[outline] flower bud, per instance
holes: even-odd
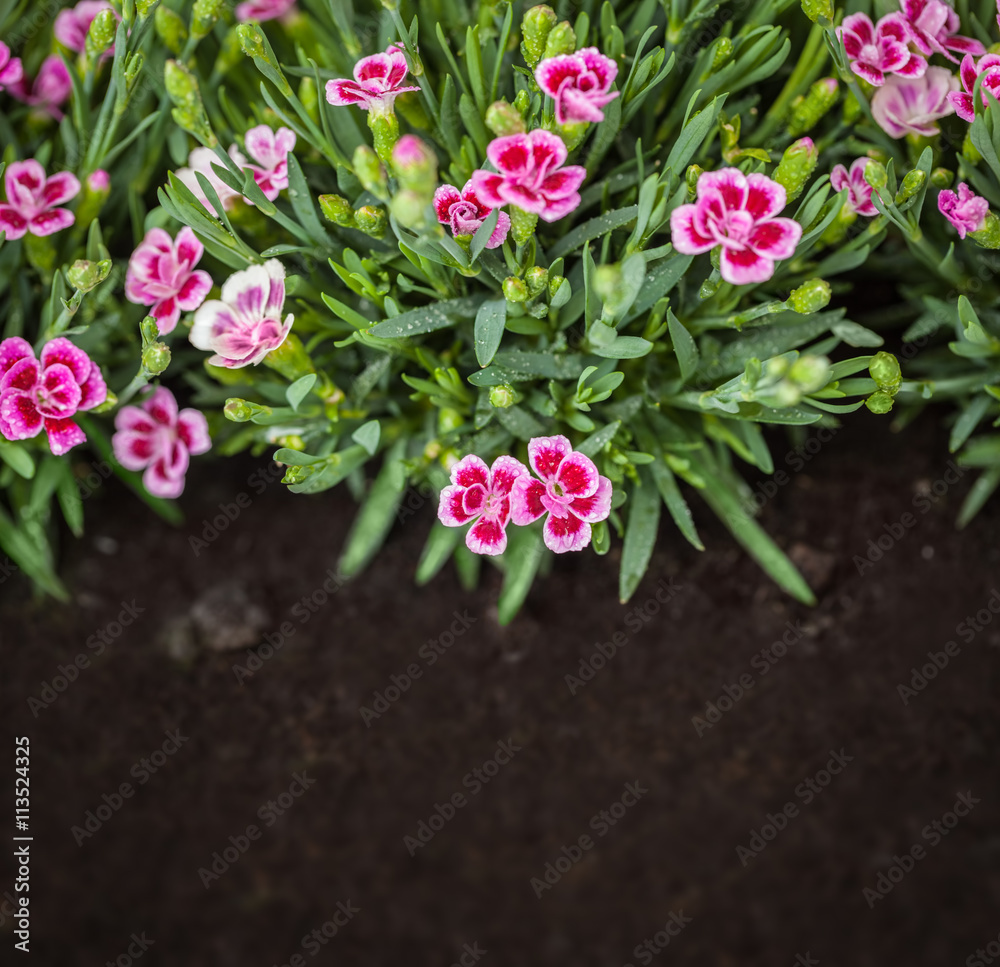
[[[793,100],[791,115],[788,125],[788,132],[791,136],[796,137],[811,130],[834,105],[839,95],[839,85],[835,78],[829,77],[820,79],[813,83],[807,94]]]
[[[533,7],[526,11],[522,19],[521,32],[522,36],[521,53],[528,67],[533,70],[542,58],[544,53],[548,36],[557,23],[557,16],[550,6],[543,5]]]
[[[553,275],[549,277],[548,284],[548,291],[550,299],[554,297],[559,289],[566,280],[564,276],[560,275]]]
[[[885,166],[881,162],[874,160],[869,160],[864,170],[864,176],[866,181],[876,192],[886,187],[887,183],[887,174]]]
[[[831,300],[831,287],[825,280],[816,278],[807,281],[792,291],[788,300],[788,306],[799,314],[810,314],[825,308]]]
[[[106,279],[110,273],[113,262],[109,259],[103,259],[96,263],[88,260],[77,260],[66,272],[67,278],[71,285],[79,291],[88,292],[92,290]]]
[[[573,28],[568,21],[562,21],[553,28],[548,35],[542,60],[564,54],[572,54],[576,49],[576,37]]]
[[[336,194],[325,194],[319,196],[318,200],[322,212],[328,220],[343,227],[354,227],[354,212],[348,200]]]
[[[991,249],[1000,249],[1000,219],[993,211],[988,211],[982,228],[968,233],[968,237],[972,238],[980,247]]]
[[[869,364],[869,373],[880,390],[893,396],[897,393],[901,386],[902,380],[901,368],[897,359],[893,354],[884,351],[880,351],[873,356]]]
[[[399,140],[399,123],[395,113],[384,111],[377,112],[370,110],[368,114],[368,124],[373,136],[373,143],[375,152],[380,159],[387,164],[390,164],[393,151]]]
[[[925,172],[919,169],[913,169],[904,176],[899,189],[895,197],[895,203],[899,205],[910,199],[919,192],[926,180],[926,176]]]
[[[538,214],[527,212],[515,206],[511,206],[509,212],[511,220],[511,234],[517,244],[521,245],[527,242],[534,234],[538,219]]]
[[[125,87],[126,91],[131,93],[135,87],[144,67],[145,59],[143,52],[141,50],[126,54],[124,65],[124,73]]]
[[[136,8],[138,16],[143,19],[149,15],[154,6],[160,0],[136,0]]]
[[[548,270],[540,266],[532,266],[525,274],[525,282],[527,286],[529,296],[533,298],[541,294],[548,284]]]
[[[728,61],[732,56],[734,47],[731,38],[723,36],[717,39],[716,43],[711,70],[714,72],[720,70]]]
[[[801,0],[801,7],[806,16],[814,23],[823,21],[832,22],[835,14],[834,6],[832,0]]]
[[[793,363],[788,372],[788,379],[794,383],[803,395],[820,389],[828,383],[830,371],[829,361],[825,356],[803,355]]]
[[[401,187],[432,197],[436,186],[438,161],[435,153],[420,139],[412,135],[405,135],[396,144],[392,152],[392,167]]]
[[[966,130],[961,150],[962,157],[972,165],[976,165],[982,160],[982,156],[972,141],[970,133],[971,128]]]
[[[514,98],[513,106],[523,117],[530,108],[531,98],[527,90],[521,89]]]
[[[889,394],[881,391],[877,391],[865,400],[865,405],[872,413],[881,415],[891,411],[895,399]]]
[[[313,121],[318,124],[320,119],[319,110],[319,98],[317,85],[313,77],[306,76],[301,79],[298,94],[299,99]]]
[[[99,11],[90,25],[85,42],[85,49],[88,65],[94,65],[102,54],[110,48],[114,42],[117,26],[117,22],[113,10],[108,7]]]
[[[259,25],[252,23],[242,23],[236,29],[237,37],[245,54],[253,59],[258,69],[267,77],[272,80],[285,96],[290,96],[292,90],[264,34]]]
[[[173,10],[161,4],[155,11],[154,22],[156,33],[170,51],[175,56],[180,56],[188,37],[188,30],[182,18]]]
[[[314,364],[305,349],[300,340],[294,333],[290,333],[281,345],[267,354],[264,359],[264,364],[277,372],[292,382],[303,376],[316,372]]]
[[[814,171],[818,160],[819,152],[811,138],[803,137],[792,143],[786,150],[771,177],[785,188],[788,203],[798,197]]]
[[[359,230],[375,238],[381,238],[385,233],[388,223],[387,215],[384,209],[376,206],[367,205],[358,209],[354,214],[356,225]]]
[[[526,132],[526,124],[521,114],[515,107],[504,100],[500,100],[493,103],[487,110],[485,118],[486,125],[495,136],[502,136]]]
[[[180,127],[193,135],[207,147],[215,147],[217,140],[209,123],[195,75],[187,68],[175,60],[168,60],[165,65],[165,84],[168,94],[175,106],[172,112],[173,118]]]
[[[82,190],[76,213],[76,224],[79,229],[85,229],[100,212],[110,193],[110,179],[108,173],[102,169],[97,169],[83,180]]]
[[[951,170],[943,167],[937,167],[931,173],[931,182],[932,186],[940,190],[949,188],[953,182],[955,175]]]
[[[703,168],[697,164],[693,164],[688,166],[685,173],[685,179],[688,189],[689,197],[693,198],[695,195],[698,181],[704,172]]]
[[[255,416],[260,414],[269,415],[272,411],[271,407],[264,406],[238,398],[229,398],[226,402],[223,412],[225,417],[233,422],[240,423],[248,422]]]
[[[427,212],[432,200],[431,196],[409,189],[404,189],[394,194],[389,203],[389,207],[392,214],[401,225],[417,230],[425,227],[429,221]]]
[[[221,13],[224,6],[223,0],[195,0],[191,17],[191,35],[199,40],[208,35],[212,30]]]
[[[372,148],[362,144],[357,147],[352,158],[352,164],[355,174],[365,190],[380,199],[384,199],[388,196],[387,177],[386,172]]]
[[[490,404],[495,408],[505,409],[513,405],[517,402],[519,395],[511,384],[504,383],[490,388],[489,395]]]
[[[502,282],[502,291],[507,301],[513,303],[522,303],[526,301],[528,297],[528,290],[524,281],[514,276],[509,276]]]
[[[143,373],[148,377],[158,376],[166,370],[171,360],[171,351],[163,342],[152,342],[142,351],[141,360]]]
[[[103,169],[97,169],[85,178],[85,189],[96,194],[102,194],[106,196],[110,191],[110,177],[107,171]]]

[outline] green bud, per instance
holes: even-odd
[[[526,114],[530,107],[531,98],[527,90],[523,89],[516,95],[512,106],[523,116]]]
[[[167,60],[165,67],[165,84],[168,94],[175,106],[172,112],[173,118],[180,127],[193,135],[206,147],[213,147],[218,143],[209,123],[201,97],[197,79],[190,70],[175,60]]]
[[[919,169],[914,169],[905,174],[895,198],[895,203],[899,205],[910,199],[918,193],[926,180],[926,176],[925,172]]]
[[[861,117],[862,113],[861,104],[849,89],[846,93],[842,113],[842,117],[843,123],[847,126],[851,126]]]
[[[136,9],[139,17],[143,18],[147,17],[156,3],[160,0],[136,0]]]
[[[137,51],[126,55],[124,66],[125,91],[132,92],[138,80],[141,75],[144,64],[144,55],[142,51]]]
[[[966,131],[961,150],[962,157],[972,165],[976,165],[982,160],[982,156],[971,140],[971,127]]]
[[[788,300],[789,307],[799,314],[809,314],[819,311],[827,306],[831,299],[831,288],[828,282],[822,279],[816,278],[807,281],[792,291]]]
[[[526,125],[524,119],[516,108],[504,100],[500,100],[493,103],[487,110],[485,118],[486,125],[495,136],[504,136],[526,132]]]
[[[561,275],[553,275],[549,277],[548,286],[549,297],[553,298],[565,280],[565,277]]]
[[[438,433],[441,435],[446,435],[453,432],[461,427],[465,423],[465,419],[462,413],[453,408],[447,407],[442,407],[438,413]]]
[[[180,55],[188,38],[188,30],[182,18],[173,10],[161,4],[155,11],[154,20],[155,29],[157,34],[171,52],[176,56]]]
[[[391,157],[392,168],[402,188],[432,197],[437,183],[437,175],[438,159],[433,149],[420,139],[412,135],[406,135],[398,141],[393,149]]]
[[[824,21],[832,24],[835,14],[834,5],[832,0],[801,0],[801,7],[806,16],[814,23]]]
[[[292,485],[302,483],[312,475],[314,467],[309,466],[288,466],[281,482],[287,485]]]
[[[369,110],[367,114],[369,127],[372,132],[375,152],[379,158],[387,165],[391,163],[392,153],[399,139],[399,122],[394,113],[382,112]]]
[[[103,259],[96,263],[86,260],[77,260],[66,272],[67,278],[71,285],[79,291],[89,292],[106,279],[110,273],[113,262],[109,259]]]
[[[318,200],[323,215],[330,221],[343,227],[354,227],[354,211],[347,199],[335,194],[325,194],[319,196]]]
[[[494,408],[504,409],[513,405],[517,402],[519,395],[512,385],[506,383],[490,387],[489,395],[489,401]]]
[[[788,372],[788,377],[804,395],[816,391],[825,386],[829,379],[830,369],[829,360],[824,356],[802,355],[793,363]]]
[[[507,301],[513,303],[522,303],[526,301],[529,295],[527,286],[524,281],[514,276],[510,276],[503,280],[502,287],[503,293]]]
[[[223,411],[225,417],[232,422],[243,423],[250,421],[256,415],[270,415],[272,408],[238,398],[228,398]]]
[[[544,53],[548,36],[557,23],[557,17],[553,9],[545,5],[533,7],[526,11],[522,19],[521,30],[522,39],[521,46],[521,53],[528,67],[533,70],[542,58]]]
[[[356,176],[365,190],[380,199],[384,199],[388,197],[387,174],[374,151],[368,145],[359,145],[353,154],[352,163]]]
[[[243,61],[243,55],[237,27],[232,27],[224,36],[212,71],[219,76],[224,76],[231,70]]]
[[[303,376],[316,372],[314,365],[299,338],[291,332],[281,345],[267,354],[264,359],[264,364],[292,382]]]
[[[420,229],[428,225],[428,218],[427,211],[433,199],[426,194],[412,189],[403,189],[395,194],[390,200],[389,205],[392,214],[400,224],[409,228]]]
[[[719,288],[721,280],[719,279],[706,278],[700,287],[699,292],[699,299],[706,300],[715,294]]]
[[[899,391],[902,383],[901,369],[897,358],[892,354],[881,350],[873,356],[869,364],[869,373],[880,390],[893,396]]]
[[[224,6],[223,0],[195,0],[191,18],[191,35],[199,40],[209,34],[212,30],[221,13]]]
[[[273,82],[286,97],[292,94],[292,89],[281,69],[272,49],[259,25],[252,23],[242,23],[235,29],[243,50],[246,55],[251,57],[262,74]]]
[[[117,21],[113,11],[108,7],[98,12],[90,26],[85,40],[85,51],[88,64],[95,64],[102,54],[110,48],[114,42],[117,26]]]
[[[568,21],[563,21],[555,26],[548,34],[542,59],[546,59],[563,54],[572,54],[576,49],[576,37],[573,28]]]
[[[141,353],[141,362],[144,375],[151,377],[159,376],[166,370],[171,360],[171,351],[163,342],[152,342]]]
[[[548,270],[540,266],[532,266],[525,274],[525,280],[528,290],[529,296],[533,298],[541,294],[547,286],[549,281]]]
[[[537,214],[527,212],[512,205],[509,211],[511,222],[511,233],[515,241],[519,245],[526,243],[534,234],[538,219]]]
[[[887,413],[892,409],[894,401],[893,396],[878,390],[865,400],[865,405],[872,413],[881,415]]]
[[[698,164],[693,164],[688,166],[685,173],[685,181],[688,187],[689,197],[694,197],[696,192],[697,183],[704,171]]]
[[[932,186],[939,190],[949,188],[953,182],[955,175],[951,170],[943,167],[937,167],[931,173],[931,182]]]
[[[792,143],[785,151],[778,165],[771,177],[785,188],[788,202],[792,201],[799,196],[815,169],[818,160],[819,152],[811,138],[803,137]]]
[[[972,238],[979,246],[988,249],[1000,249],[1000,220],[994,212],[988,211],[985,218],[983,228],[968,233],[968,237]]]
[[[711,71],[714,72],[722,68],[732,56],[734,47],[731,38],[722,36],[716,42]]]
[[[879,162],[874,160],[869,160],[864,170],[864,176],[866,181],[876,192],[886,187],[887,183],[887,174],[885,166]]]
[[[301,78],[298,94],[299,99],[302,103],[310,117],[317,123],[319,122],[319,98],[317,86],[314,78],[308,76]]]
[[[381,238],[385,233],[388,223],[387,215],[384,209],[376,206],[367,205],[358,209],[354,214],[356,225],[359,230],[375,238]]]
[[[811,130],[834,105],[839,95],[839,85],[835,78],[829,77],[820,79],[814,82],[805,96],[800,96],[793,101],[791,115],[788,124],[788,132],[792,137],[797,137]]]

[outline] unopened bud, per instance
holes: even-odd
[[[76,260],[66,273],[67,278],[71,285],[79,291],[89,292],[106,279],[110,273],[113,262],[109,259],[103,259],[97,262],[86,260]]]
[[[313,77],[306,76],[301,79],[298,92],[299,99],[309,115],[315,122],[319,122],[319,97],[317,85]]]
[[[156,10],[154,17],[155,32],[174,56],[179,56],[184,47],[188,37],[188,30],[182,18],[174,10],[161,4]]]
[[[873,356],[869,364],[869,373],[879,389],[891,396],[895,395],[901,387],[902,381],[901,369],[897,358],[892,354],[881,350]]]
[[[831,299],[831,288],[828,282],[822,279],[816,278],[807,281],[792,291],[788,300],[789,307],[799,314],[809,314],[819,311],[828,305]]]
[[[788,202],[793,201],[801,192],[815,169],[819,156],[819,152],[811,138],[803,137],[792,143],[783,154],[781,160],[771,177],[785,188]]]
[[[976,165],[982,160],[982,156],[972,141],[971,136],[971,126],[966,131],[961,150],[962,157],[972,165]]]
[[[165,65],[165,84],[168,94],[175,106],[172,112],[172,116],[179,126],[193,135],[206,146],[213,147],[218,143],[209,123],[195,75],[186,67],[175,60],[168,60]]]
[[[864,169],[864,175],[866,183],[876,191],[879,191],[887,186],[887,174],[885,166],[880,161],[869,160]]]
[[[144,18],[148,16],[153,9],[155,4],[159,2],[159,0],[136,0],[136,10],[139,17]]]
[[[114,42],[117,25],[117,20],[112,9],[108,7],[99,11],[90,25],[85,42],[85,50],[88,63],[95,63],[101,55],[111,47]]]
[[[163,373],[167,368],[171,360],[171,351],[163,342],[152,342],[142,351],[141,358],[143,373],[148,377],[154,377]]]
[[[514,276],[510,276],[505,278],[502,284],[502,291],[507,301],[513,303],[522,303],[526,301],[528,297],[528,290],[524,281]]]
[[[110,177],[107,171],[103,169],[97,169],[86,178],[86,187],[92,192],[105,194],[110,191]]]
[[[548,272],[546,268],[539,266],[532,266],[525,274],[524,279],[528,290],[529,296],[533,298],[541,293],[546,287],[549,281]]]
[[[801,7],[806,16],[814,23],[824,20],[828,22],[832,22],[835,14],[833,0],[801,0]]]
[[[830,77],[817,80],[810,88],[807,94],[793,101],[791,115],[788,125],[788,132],[791,136],[796,137],[811,130],[834,105],[839,95],[839,85],[835,78]]]
[[[548,34],[543,55],[543,60],[563,54],[572,54],[576,49],[576,37],[573,28],[568,21],[561,21]]]
[[[493,103],[487,110],[485,118],[486,125],[495,136],[504,136],[526,132],[526,125],[523,117],[516,107],[503,100]]]
[[[548,283],[549,298],[554,298],[559,289],[566,280],[564,276],[560,275],[550,275]]]
[[[881,391],[877,391],[865,400],[865,405],[872,413],[880,415],[887,413],[892,409],[894,402],[894,398],[889,394]]]
[[[399,139],[399,122],[395,114],[387,109],[378,111],[368,111],[368,123],[373,135],[373,143],[376,155],[386,164],[390,164],[392,155]]]
[[[723,36],[717,40],[713,57],[712,68],[712,72],[717,71],[727,63],[732,56],[734,48],[732,40],[728,37]]]
[[[432,196],[409,189],[405,189],[398,192],[390,199],[389,206],[392,214],[400,224],[408,228],[419,229],[427,225],[429,221],[427,210],[432,200]]]
[[[557,16],[550,6],[543,5],[533,7],[526,11],[522,19],[521,32],[522,36],[521,51],[523,57],[529,68],[533,70],[542,58],[545,51],[548,36],[557,23]]]
[[[696,190],[698,181],[704,172],[703,168],[697,164],[693,164],[688,166],[685,173],[685,179],[690,197],[694,197]]]
[[[387,215],[384,209],[376,206],[367,205],[358,209],[354,214],[356,225],[359,230],[375,238],[381,238],[385,233],[388,223]]]
[[[369,146],[362,144],[357,147],[353,154],[352,165],[356,176],[365,190],[380,199],[386,198],[388,192],[386,172],[374,151]]]
[[[252,23],[242,23],[237,27],[236,31],[241,47],[246,55],[253,59],[259,71],[275,83],[285,96],[291,95],[292,90],[264,34],[259,25]]]
[[[815,391],[825,386],[829,379],[830,368],[828,359],[822,356],[802,355],[793,363],[788,372],[788,377],[804,395]]]
[[[967,234],[981,247],[989,249],[1000,249],[1000,219],[993,211],[988,211],[984,220],[983,227],[975,231],[971,231]]]
[[[926,180],[926,176],[925,172],[919,169],[913,169],[906,174],[903,179],[895,198],[895,203],[899,205],[910,199],[918,193],[923,186]]]
[[[523,116],[526,114],[530,107],[531,97],[526,89],[522,89],[516,95],[512,106]]]
[[[489,393],[489,400],[491,405],[495,408],[504,409],[513,405],[517,402],[518,394],[512,385],[506,383],[491,387]]]
[[[223,0],[195,0],[191,18],[191,35],[200,40],[211,32],[222,11],[224,4]]]
[[[931,185],[937,189],[946,189],[950,187],[955,177],[954,172],[944,167],[937,167],[931,171]]]
[[[229,398],[226,402],[223,412],[225,417],[235,423],[246,423],[256,415],[263,414],[270,414],[272,411],[270,407],[264,406],[238,398]]]
[[[347,199],[335,194],[325,194],[319,196],[318,200],[322,212],[328,220],[343,227],[354,227],[354,211]]]
[[[430,147],[418,137],[411,135],[404,135],[392,150],[392,162],[393,170],[402,188],[412,190],[429,196],[433,195],[436,185],[438,163],[436,155]]]

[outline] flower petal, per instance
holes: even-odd
[[[545,496],[545,484],[525,473],[515,480],[510,496],[511,506],[511,519],[515,525],[522,526],[532,523],[547,511],[541,499]]]
[[[68,368],[71,372],[76,382],[81,384],[87,380],[91,371],[91,361],[87,353],[75,345],[68,339],[64,337],[56,337],[48,342],[43,349],[41,355],[41,365],[46,369],[53,365],[60,364]]]
[[[0,377],[6,374],[15,363],[24,358],[34,359],[34,351],[29,343],[21,337],[9,337],[0,342]]]
[[[576,499],[571,503],[569,508],[574,515],[589,523],[595,523],[606,519],[610,515],[613,490],[612,484],[609,478],[601,476],[595,493],[591,496]]]
[[[75,221],[75,215],[67,209],[58,208],[42,212],[29,219],[29,229],[34,236],[43,237],[56,233],[72,226]]]
[[[676,251],[682,254],[693,255],[702,253],[714,248],[717,243],[714,239],[701,234],[696,227],[697,206],[693,204],[684,204],[673,210],[670,217],[671,235],[671,241]]]
[[[176,424],[178,436],[192,455],[202,454],[210,450],[212,445],[207,420],[204,414],[197,409],[185,408],[179,412]]]
[[[590,544],[592,534],[591,525],[583,521],[571,512],[564,517],[558,517],[550,514],[546,520],[543,529],[543,537],[545,545],[555,553],[563,553],[582,550]]]
[[[600,478],[596,465],[588,456],[574,451],[567,455],[560,463],[556,472],[555,479],[567,496],[583,498],[592,496],[596,491]]]
[[[0,425],[3,429],[4,436],[9,440],[19,440],[34,437],[40,432],[43,422],[42,417],[30,396],[20,391],[8,391],[0,394]]]
[[[781,212],[787,204],[787,196],[784,186],[759,172],[747,176],[747,195],[745,209],[751,213],[755,219],[771,218]]]
[[[572,452],[572,446],[569,440],[563,435],[556,435],[548,437],[537,437],[530,440],[527,446],[530,466],[537,476],[544,481],[553,479],[560,464],[565,457]]]
[[[71,418],[53,419],[45,419],[45,427],[51,452],[58,456],[64,454],[74,447],[86,441],[86,436],[83,431]]]
[[[529,472],[525,465],[515,458],[508,455],[502,455],[495,459],[489,471],[490,487],[491,493],[501,496],[509,495],[517,478]]]
[[[728,248],[723,248],[720,261],[720,272],[723,279],[728,282],[735,285],[745,285],[763,282],[771,278],[774,271],[774,265],[772,260],[756,253],[750,249],[737,250]]]
[[[466,524],[472,517],[465,512],[463,499],[466,488],[455,485],[449,485],[442,489],[439,500],[438,515],[440,521],[446,526],[454,527]]]
[[[485,462],[475,454],[468,454],[457,462],[451,469],[451,480],[453,484],[465,488],[478,484],[488,488],[489,482],[489,470]]]
[[[466,535],[466,545],[473,553],[491,556],[499,555],[505,551],[507,544],[507,539],[504,527],[497,521],[484,516],[474,523]]]
[[[748,244],[755,252],[775,260],[790,258],[793,254],[803,232],[801,225],[792,219],[786,218],[774,218],[756,224],[749,236]]]

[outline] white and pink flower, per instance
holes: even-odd
[[[36,236],[47,236],[74,225],[75,215],[67,209],[59,207],[77,195],[81,187],[79,180],[71,172],[60,172],[47,178],[44,168],[37,160],[30,159],[22,162],[13,162],[6,169],[4,178],[7,202],[0,205],[0,230],[5,231],[7,240],[21,239],[28,232]]]
[[[288,187],[288,165],[287,156],[294,149],[297,139],[295,133],[287,127],[282,127],[275,131],[268,126],[262,124],[248,130],[244,137],[244,145],[253,162],[247,162],[233,145],[230,149],[230,155],[242,167],[248,167],[252,170],[255,182],[269,200],[274,201],[278,196],[280,191]]]
[[[143,472],[143,484],[149,493],[160,498],[177,498],[183,492],[190,456],[205,453],[212,447],[206,417],[198,409],[188,408],[178,410],[177,402],[171,391],[162,386],[157,388],[138,406],[124,406],[117,413],[115,419],[116,432],[111,440],[115,457],[124,469]]]
[[[222,180],[212,167],[213,163],[221,166],[222,162],[212,149],[200,145],[190,152],[187,166],[176,171],[175,176],[188,188],[203,207],[209,212],[218,216],[213,202],[209,201],[197,177],[197,172],[203,175],[217,194],[224,209],[228,211],[241,195]],[[229,154],[241,168],[249,163],[234,145],[230,149]]]
[[[578,190],[587,174],[586,167],[575,165],[562,167],[567,157],[567,149],[560,136],[542,129],[536,129],[526,134],[515,134],[494,139],[487,148],[487,157],[497,172],[482,170],[473,171],[469,184],[481,202],[494,209],[510,203],[523,211],[535,214],[545,221],[552,222],[564,217],[580,204],[581,198]]]
[[[214,283],[208,272],[195,269],[205,250],[191,228],[184,226],[174,240],[164,229],[152,228],[131,256],[126,276],[125,294],[128,300],[136,304],[153,307],[150,314],[156,319],[159,332],[166,335],[176,327],[181,311],[194,311],[203,303]]]
[[[528,474],[528,470],[521,462],[510,456],[499,456],[489,468],[480,457],[470,454],[458,461],[451,470],[451,485],[444,488],[440,495],[438,517],[446,526],[455,527],[474,522],[466,535],[466,546],[475,553],[493,556],[503,553],[507,544],[506,527],[511,517],[511,492],[517,479]]]
[[[924,55],[941,54],[953,62],[958,61],[950,52],[979,55],[985,52],[983,45],[974,39],[958,35],[960,24],[959,16],[952,6],[942,0],[899,0],[902,13],[909,29],[911,41]]]
[[[981,230],[984,226],[986,217],[989,211],[989,204],[987,200],[975,194],[966,183],[959,183],[957,192],[943,189],[938,196],[938,209],[958,232],[960,238],[965,238],[968,233]]]
[[[461,191],[449,184],[441,185],[436,191],[434,197],[434,207],[439,223],[450,225],[453,235],[469,236],[475,233],[494,209],[482,203],[469,180]],[[486,244],[486,248],[494,249],[503,244],[507,237],[510,227],[510,218],[506,213],[501,211],[495,228]]]
[[[604,119],[603,107],[618,96],[618,92],[612,92],[610,88],[616,77],[618,68],[614,60],[604,55],[595,47],[588,47],[571,54],[560,55],[542,60],[536,67],[535,78],[543,92],[555,100],[555,120],[561,125],[576,122],[598,122]]]
[[[773,277],[775,261],[792,257],[802,234],[802,227],[794,219],[778,216],[786,204],[787,196],[784,187],[762,174],[745,175],[736,168],[727,168],[703,173],[698,180],[696,203],[681,205],[671,213],[671,241],[676,250],[684,254],[700,254],[721,245],[720,272],[724,280],[736,286],[762,282]]]
[[[890,14],[880,19],[876,26],[865,13],[855,13],[844,18],[843,26],[836,28],[851,62],[851,71],[876,87],[885,83],[886,74],[894,73],[909,77],[920,77],[927,68],[927,60],[910,49],[908,45],[911,38],[911,32],[904,17],[898,13]]]
[[[209,360],[210,365],[234,368],[260,364],[267,354],[282,345],[290,332],[295,317],[290,313],[281,321],[285,295],[285,268],[276,258],[232,274],[222,287],[221,300],[208,300],[196,311],[189,341],[197,348],[215,353]]]
[[[107,388],[99,368],[86,353],[64,337],[53,338],[43,347],[40,359],[36,359],[32,346],[21,337],[11,337],[0,342],[0,435],[12,441],[34,438],[45,428],[52,453],[60,456],[87,439],[84,432],[73,420],[74,415],[103,403],[107,397]]]
[[[981,98],[984,107],[988,106],[987,92],[996,97],[1000,97],[1000,55],[991,53],[983,55],[977,62],[971,54],[967,54],[961,62],[959,76],[963,90],[959,92],[957,82],[947,96],[959,117],[970,123],[974,120],[975,112],[973,99],[975,86],[980,75],[982,75]]]
[[[335,106],[355,105],[362,109],[384,114],[392,111],[395,98],[403,93],[420,90],[418,86],[403,86],[409,69],[404,54],[399,47],[392,45],[385,52],[363,58],[356,63],[353,72],[354,80],[336,79],[328,81],[326,85],[326,96],[329,103]]]
[[[546,546],[555,553],[581,550],[590,544],[593,524],[606,519],[611,511],[612,483],[608,478],[600,475],[594,462],[586,455],[573,451],[571,443],[564,435],[532,439],[528,444],[529,464],[539,480],[529,475],[520,476],[515,480],[511,494],[511,518],[516,526],[527,525],[547,514],[543,529],[543,538]]]
[[[10,94],[18,100],[31,106],[41,108],[56,120],[61,120],[65,113],[60,109],[70,95],[72,88],[69,72],[60,55],[50,55],[43,62],[33,82],[27,76],[23,76],[9,88]]]
[[[846,188],[848,192],[846,204],[849,209],[856,214],[868,217],[877,215],[878,211],[872,202],[872,187],[865,179],[865,171],[870,159],[866,157],[860,157],[851,163],[849,172],[845,165],[838,164],[831,170],[830,183],[835,191],[840,192]]]
[[[280,18],[291,12],[295,5],[295,0],[246,0],[235,7],[235,18],[241,22],[262,22]]]
[[[23,65],[19,58],[11,56],[11,52],[8,46],[0,41],[0,90],[10,89],[23,80]]]
[[[87,34],[93,21],[102,10],[112,10],[115,14],[116,19],[120,19],[111,4],[105,0],[81,0],[74,7],[60,11],[54,21],[53,32],[57,41],[73,52],[80,53],[85,50]],[[102,56],[107,57],[113,55],[113,46]]]
[[[930,137],[940,133],[936,121],[953,113],[955,109],[951,100],[959,85],[958,79],[946,68],[931,66],[921,78],[910,79],[889,77],[885,85],[874,93],[871,104],[872,115],[883,130],[893,138],[902,138],[908,134]]]

